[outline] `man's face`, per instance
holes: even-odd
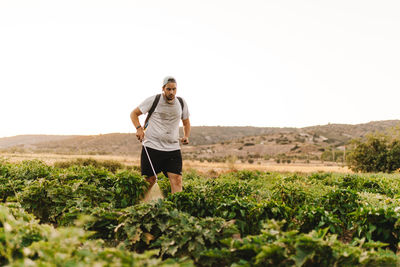
[[[167,101],[171,101],[175,98],[177,87],[176,89],[177,84],[172,82],[168,82],[163,88],[163,92],[167,100]]]

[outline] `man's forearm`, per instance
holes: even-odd
[[[140,123],[139,118],[139,114],[137,114],[138,112],[136,108],[135,110],[131,112],[130,117],[132,122],[136,129],[137,128],[140,126],[141,126]]]
[[[183,129],[184,137],[185,137],[189,138],[191,130],[191,126],[189,121],[185,122],[183,125]]]
[[[140,126],[140,122],[139,121],[138,116],[134,116],[136,115],[132,116],[131,115],[131,119],[133,124],[135,128],[138,128]]]
[[[144,139],[144,131],[140,124],[139,117],[142,114],[141,111],[137,108],[131,112],[130,117],[132,122],[136,129],[136,136],[141,143]]]

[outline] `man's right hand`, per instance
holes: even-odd
[[[142,142],[144,138],[144,131],[142,127],[138,128],[140,129],[137,129],[136,136],[140,142]]]

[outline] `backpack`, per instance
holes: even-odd
[[[144,127],[144,131],[147,128],[148,124],[148,122],[150,118],[156,107],[157,106],[161,96],[161,94],[157,94],[149,111],[147,116],[145,120]],[[182,111],[183,113],[184,104],[183,99],[181,97],[177,96],[178,99],[181,105]]]

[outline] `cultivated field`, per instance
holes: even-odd
[[[138,171],[138,159],[125,157],[93,156],[87,161],[87,156],[12,154],[3,155],[0,165],[0,265],[15,266],[369,266],[399,266],[400,240],[400,174],[354,174],[339,166],[328,166],[318,163],[306,166],[298,164],[251,164],[186,162],[183,177],[183,192],[170,194],[169,180],[161,174],[157,186],[161,198],[151,201],[143,201],[148,185]]]

